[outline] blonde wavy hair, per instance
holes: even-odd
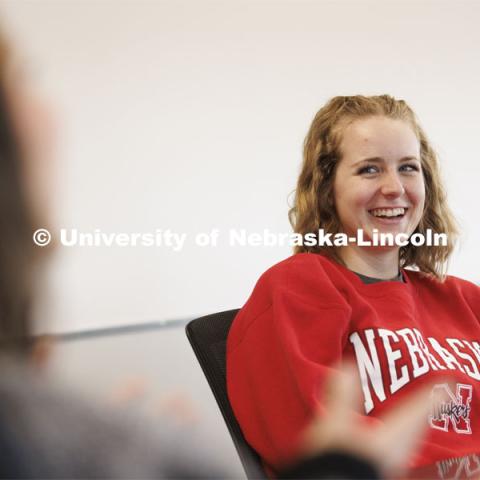
[[[449,258],[453,250],[457,234],[456,222],[447,204],[445,191],[440,178],[437,157],[418,121],[416,115],[404,100],[398,100],[389,95],[371,96],[337,96],[328,101],[315,115],[303,144],[303,161],[295,192],[293,205],[289,211],[289,219],[295,233],[303,235],[310,233],[317,234],[319,229],[334,234],[342,232],[341,227],[335,208],[333,186],[337,166],[341,158],[340,148],[343,130],[346,123],[361,118],[379,115],[407,122],[416,134],[420,144],[420,157],[425,186],[425,205],[422,218],[415,232],[424,234],[428,228],[434,233],[445,233],[448,237],[448,246],[422,246],[416,247],[410,244],[400,248],[400,267],[412,267],[443,281],[445,277]],[[320,246],[295,246],[294,253],[312,252],[326,255],[343,264],[336,251],[336,247]]]

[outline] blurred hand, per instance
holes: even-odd
[[[140,376],[134,376],[123,379],[111,392],[108,400],[111,405],[122,408],[129,408],[137,414],[141,413],[150,417],[173,420],[181,426],[191,426],[199,422],[201,417],[196,406],[187,391],[177,388],[171,388],[159,394],[154,391],[147,378]]]
[[[310,456],[332,450],[346,452],[365,459],[377,467],[383,476],[402,475],[408,468],[408,460],[418,445],[428,425],[427,418],[432,406],[431,395],[433,384],[425,386],[407,398],[399,402],[397,406],[375,422],[366,422],[364,417],[359,416],[362,398],[355,365],[348,365],[328,380],[325,388],[324,401],[324,410],[328,415],[318,415],[306,430],[303,439],[303,454]]]

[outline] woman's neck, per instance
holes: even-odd
[[[399,249],[369,249],[362,247],[350,246],[348,247],[339,248],[337,253],[348,269],[366,276],[382,279],[390,279],[396,277],[399,272]]]

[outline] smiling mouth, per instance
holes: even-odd
[[[400,207],[396,207],[394,208],[380,208],[368,210],[369,214],[376,218],[385,219],[398,219],[403,218],[408,210],[408,208]]]

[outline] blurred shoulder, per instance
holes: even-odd
[[[168,417],[156,418],[154,423],[146,416],[135,410],[116,409],[88,397],[81,390],[65,384],[46,372],[37,372],[27,363],[9,359],[0,359],[0,446],[11,453],[8,464],[0,462],[0,478],[216,478],[224,478],[229,471],[228,467],[215,456],[215,452],[201,439],[196,439],[190,430],[184,431]]]

